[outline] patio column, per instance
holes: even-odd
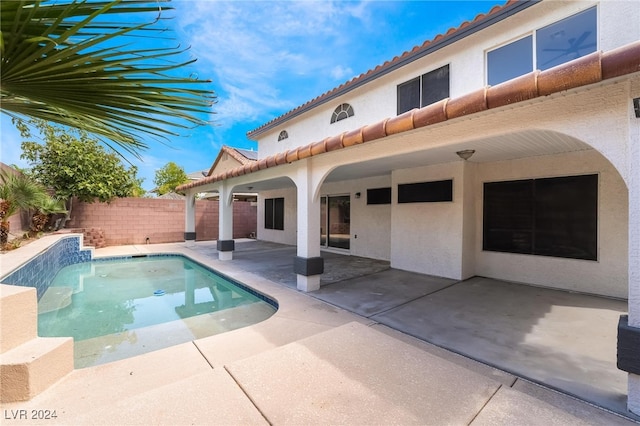
[[[627,155],[629,175],[628,183],[629,229],[629,237],[628,262],[629,274],[628,317],[622,315],[618,328],[618,368],[628,372],[628,395],[627,408],[635,414],[640,415],[640,208],[640,165],[637,160],[640,156],[640,120],[632,116],[630,126],[629,151]]]
[[[235,247],[235,243],[233,239],[233,194],[226,182],[223,182],[219,191],[219,232],[217,246],[219,260],[232,260]]]
[[[320,200],[315,195],[315,190],[312,179],[312,171],[308,161],[299,168],[296,181],[297,189],[297,255],[294,261],[294,271],[297,275],[297,289],[307,292],[318,290],[320,286],[320,277],[324,270],[323,259],[320,255]]]
[[[196,193],[194,192],[188,191],[186,195],[185,202],[185,226],[184,239],[186,244],[189,245],[194,244],[196,239],[195,216],[195,201]]]

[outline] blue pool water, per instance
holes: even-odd
[[[42,337],[69,336],[74,337],[75,363],[77,368],[116,360],[254,324],[271,316],[276,311],[275,302],[214,272],[180,255],[162,255],[134,258],[103,259],[71,265],[61,269],[39,302],[38,331]]]

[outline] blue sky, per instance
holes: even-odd
[[[212,109],[212,125],[196,129],[186,136],[173,138],[165,144],[150,140],[148,149],[137,159],[130,160],[139,170],[138,176],[144,178],[143,188],[152,189],[155,171],[173,160],[188,172],[209,169],[222,145],[257,150],[257,145],[246,138],[246,133],[306,102],[436,36],[505,2],[501,0],[491,1],[218,1],[173,0],[173,19],[168,23],[181,43],[190,46],[189,54],[198,61],[184,73],[196,73],[200,79],[210,79],[218,100]],[[1,130],[1,162],[22,167],[28,166],[20,157],[20,138],[7,117],[2,113]]]

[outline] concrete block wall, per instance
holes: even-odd
[[[145,198],[118,198],[109,203],[92,203],[74,202],[70,220],[65,227],[73,229],[98,229],[104,233],[100,239],[108,246],[127,244],[145,244],[148,238],[150,244],[184,241],[185,223],[185,201]],[[218,239],[218,202],[198,200],[196,204],[196,237],[198,241],[213,240]],[[234,202],[234,238],[245,238],[256,232],[256,219],[257,209],[255,205],[249,202]]]

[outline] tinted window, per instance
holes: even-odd
[[[593,175],[490,183],[484,184],[484,227],[483,246],[484,250],[591,260],[597,260],[597,209],[598,175]]]
[[[487,57],[488,85],[495,85],[500,83],[530,72],[533,70],[533,56],[532,35],[524,38],[504,46],[492,51],[488,52]]]
[[[265,229],[269,229],[284,230],[284,198],[274,198],[270,199],[265,199]]]
[[[535,37],[536,50],[535,54],[536,60],[535,69],[544,70],[581,57],[594,52],[597,46],[597,10],[595,6],[589,9],[534,31],[534,36],[529,36],[491,51],[487,53],[487,83],[492,86],[533,71],[533,37]]]
[[[398,203],[434,202],[452,201],[452,180],[442,180],[444,181],[424,182],[398,185]]]
[[[382,204],[391,204],[391,188],[390,187],[386,188],[367,189],[367,205]]]
[[[397,107],[398,115],[416,108],[420,108],[420,76],[414,79],[399,85],[397,89]]]
[[[426,106],[449,97],[449,64],[436,70],[430,72],[422,76],[422,101],[421,106]]]
[[[537,69],[543,70],[579,58],[595,51],[597,46],[597,17],[596,8],[594,7],[585,11],[538,30],[536,38]]]

